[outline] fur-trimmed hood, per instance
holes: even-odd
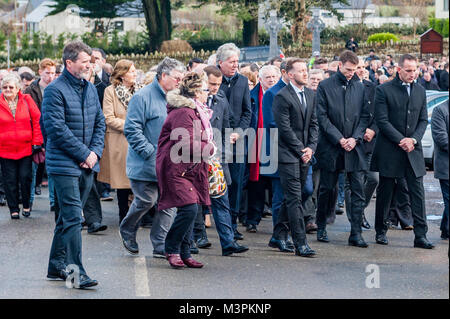
[[[178,89],[174,89],[176,90],[169,91],[167,94],[166,98],[168,105],[169,110],[171,108],[175,109],[179,108],[188,107],[186,108],[196,109],[196,105],[194,100],[190,98],[180,95],[180,90]]]

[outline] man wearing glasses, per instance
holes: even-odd
[[[137,230],[142,217],[155,205],[158,198],[158,187],[156,173],[156,158],[158,139],[164,122],[167,116],[166,99],[167,92],[177,88],[184,75],[185,69],[184,65],[177,60],[166,57],[157,67],[156,80],[136,93],[129,102],[127,116],[124,127],[124,133],[129,144],[126,172],[130,182],[132,191],[134,195],[134,199],[126,216],[121,223],[119,232],[124,246],[129,253],[134,255],[139,253],[139,248],[136,239]],[[176,212],[175,208],[156,212],[150,235],[152,243],[154,257],[165,258],[164,244],[166,235],[173,221]]]

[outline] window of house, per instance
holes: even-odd
[[[115,21],[114,25],[114,29],[118,31],[124,31],[124,22],[122,21]]]
[[[444,0],[444,11],[449,11],[449,0]]]

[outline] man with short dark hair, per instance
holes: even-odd
[[[302,203],[302,191],[306,181],[311,160],[317,146],[318,126],[315,109],[315,92],[305,87],[308,83],[308,70],[306,62],[300,59],[292,59],[287,62],[286,70],[290,83],[275,96],[272,107],[275,122],[277,126],[279,135],[279,145],[278,152],[279,172],[284,198],[269,246],[278,248],[282,251],[292,251],[286,244],[289,229],[294,243],[295,254],[302,257],[310,257],[316,254],[314,250],[310,248],[307,242],[304,215],[304,209]]]
[[[388,215],[396,179],[405,178],[408,186],[414,223],[414,230],[415,236],[414,247],[431,249],[435,246],[425,237],[428,230],[425,209],[425,197],[423,183],[423,177],[426,173],[421,141],[428,124],[427,106],[425,89],[414,81],[416,76],[417,66],[417,60],[413,55],[405,54],[400,58],[396,79],[377,87],[375,95],[375,118],[379,130],[374,149],[371,165],[371,170],[379,172],[379,184],[377,193],[375,222],[376,240],[378,244],[387,245]]]
[[[192,71],[196,68],[197,65],[205,63],[204,62],[204,60],[200,58],[194,57],[188,63],[187,71],[191,72]]]
[[[75,280],[75,288],[85,288],[95,286],[99,283],[88,277],[81,261],[82,250],[81,245],[81,229],[82,209],[92,186],[93,178],[93,172],[99,169],[98,162],[102,154],[104,145],[105,121],[96,89],[87,79],[90,75],[91,69],[91,48],[81,42],[69,42],[63,49],[63,60],[65,67],[63,74],[46,88],[42,104],[44,125],[47,136],[46,154],[47,170],[55,184],[57,212],[58,216],[51,250],[47,277],[53,279],[65,279],[70,275],[67,271],[75,269],[73,276],[79,275],[79,280]]]
[[[344,172],[349,182],[351,205],[348,209],[351,220],[351,232],[348,242],[350,246],[369,247],[362,237],[362,217],[365,206],[363,184],[364,171],[367,167],[363,149],[364,135],[368,126],[369,115],[367,109],[365,91],[364,87],[355,73],[359,62],[358,58],[353,51],[344,51],[339,58],[340,62],[338,73],[318,84],[316,101],[317,105],[317,115],[320,129],[319,140],[316,156],[318,162],[318,166],[321,170],[319,195],[316,222],[318,227],[317,236],[318,241],[329,242],[326,230],[326,215],[335,208],[337,196],[335,190],[340,172]]]
[[[449,89],[449,63],[446,63],[444,67],[444,70],[441,70],[440,74],[440,78],[439,85],[441,89],[441,91],[448,91]]]

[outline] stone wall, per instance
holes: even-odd
[[[196,57],[207,60],[213,52],[200,50],[192,52],[177,52],[170,54],[158,52],[142,54],[120,55],[108,55],[107,61],[114,66],[117,61],[121,59],[128,59],[134,61],[137,68],[144,70],[144,72],[148,71],[152,66],[156,65],[167,56],[177,59],[186,64],[191,58]],[[405,53],[410,53],[419,56],[420,48],[420,40],[412,41],[402,41],[397,43],[375,44],[366,44],[364,43],[360,45],[357,54],[361,56],[365,56],[369,54],[369,50],[373,48],[379,57],[389,54],[393,55],[394,59]],[[311,47],[305,47],[295,48],[289,47],[284,52],[286,57],[291,57],[310,58],[312,51]],[[341,44],[322,45],[321,50],[322,56],[331,59],[335,56],[338,56],[344,49]],[[11,67],[28,66],[37,72],[39,61],[37,59],[30,61],[26,61],[20,60],[11,62]],[[444,41],[444,56],[449,56],[449,40],[447,37]],[[7,63],[0,63],[0,69],[7,69]]]

